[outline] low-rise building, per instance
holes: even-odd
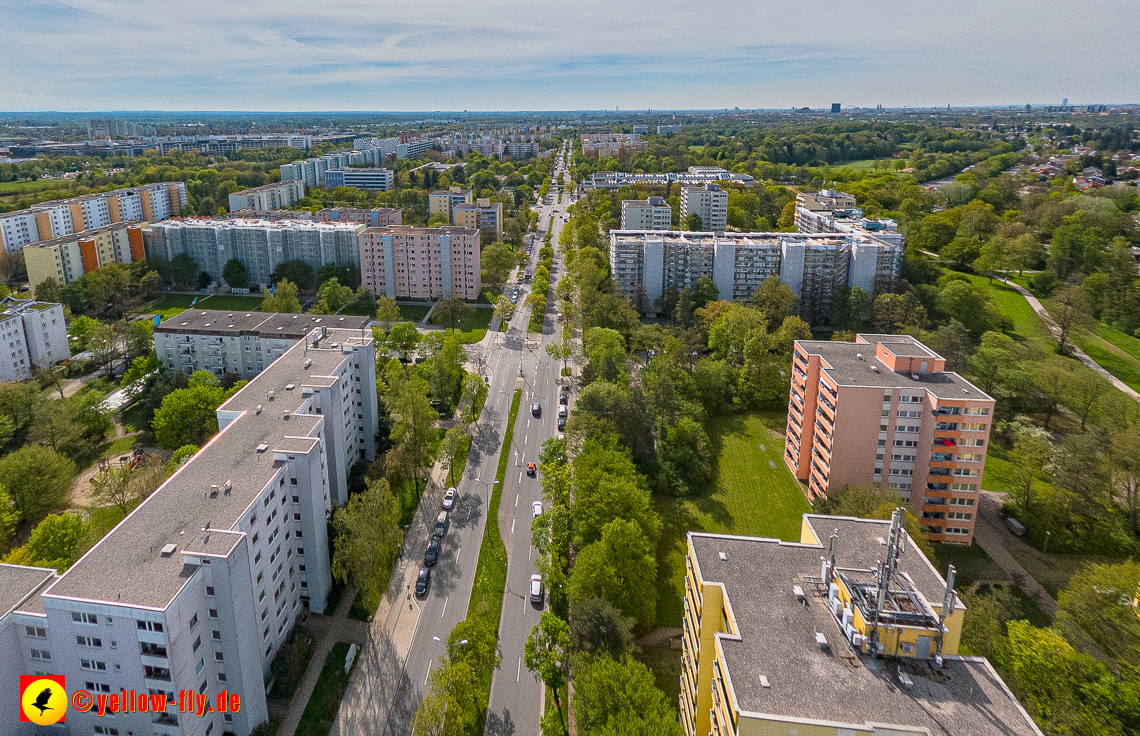
[[[800,299],[800,316],[815,327],[831,326],[834,321],[832,300],[842,287],[858,286],[872,295],[895,290],[901,272],[902,248],[871,236],[841,233],[810,235],[795,233],[737,233],[613,230],[610,234],[610,270],[624,296],[634,296],[643,288],[651,306],[668,287],[694,289],[698,278],[706,275],[716,283],[721,299],[749,303],[756,288],[767,278],[775,277],[787,284]]]
[[[429,193],[429,217],[441,214],[446,216],[449,224],[454,224],[453,208],[461,204],[469,204],[474,202],[473,190],[466,190],[453,184],[448,190],[437,190]]]
[[[207,370],[220,378],[228,372],[246,380],[260,373],[297,342],[317,329],[324,328],[367,330],[371,320],[367,317],[253,312],[249,313],[193,309],[178,313],[154,328],[155,351],[157,358],[173,371],[182,371],[188,375],[199,370]]]
[[[85,274],[110,263],[129,263],[146,258],[143,233],[147,228],[136,223],[121,222],[114,224],[62,236],[28,245],[23,249],[29,282],[33,287],[49,279],[65,285],[78,279]]]
[[[894,245],[902,246],[904,242],[902,234],[898,232],[896,220],[886,218],[867,219],[863,217],[863,210],[857,207],[854,195],[829,189],[824,189],[814,193],[797,192],[794,224],[798,233],[836,233],[867,234]]]
[[[945,580],[917,547],[906,543],[901,510],[889,521],[804,514],[798,543],[774,539],[691,532],[687,534],[679,710],[685,736],[787,734],[819,736],[965,736],[1043,736],[987,659],[958,654],[966,608],[953,590],[953,567]]]
[[[366,229],[359,237],[359,258],[363,287],[377,296],[424,298],[445,298],[478,299],[481,288],[481,231],[476,228],[450,226],[424,228],[399,225]]]
[[[65,318],[62,305],[7,297],[0,302],[4,310],[0,314],[0,381],[15,381],[30,379],[32,366],[46,368],[70,357],[70,353]]]
[[[394,182],[394,171],[384,168],[353,168],[349,169],[335,169],[324,171],[324,185],[331,188],[343,186],[369,190],[384,191],[391,189]]]
[[[691,215],[697,215],[701,222],[700,231],[723,232],[727,226],[728,193],[716,184],[706,184],[699,187],[682,187],[680,197],[680,214],[682,222]]]
[[[300,181],[281,181],[229,194],[228,199],[230,211],[245,210],[274,210],[287,208],[304,198],[305,194],[304,182]]]
[[[273,659],[307,609],[323,612],[332,584],[326,522],[333,508],[347,503],[349,469],[354,462],[373,459],[378,425],[374,349],[370,331],[313,329],[217,409],[219,433],[61,576],[47,569],[0,565],[0,647],[7,659],[0,681],[0,716],[12,736],[34,736],[44,729],[19,720],[19,675],[39,673],[66,676],[69,691],[82,688],[94,694],[128,692],[146,696],[148,706],[110,716],[71,710],[61,731],[76,734],[249,734],[268,718],[265,693]],[[191,715],[179,709],[178,697],[189,691],[215,704],[222,692],[241,695],[240,709]]]
[[[945,359],[912,337],[904,335],[857,335],[856,342],[797,341],[794,348],[784,459],[796,477],[807,483],[811,496],[823,496],[848,485],[871,484],[899,493],[921,516],[921,522],[931,541],[969,545],[972,539],[995,402],[993,398],[956,373],[946,370]]]
[[[345,207],[322,209],[313,214],[313,220],[317,222],[345,222],[363,224],[369,227],[382,227],[402,224],[402,211],[397,208],[379,208],[369,209]]]
[[[483,238],[485,242],[501,242],[503,229],[503,206],[501,202],[493,201],[486,198],[479,198],[473,203],[466,203],[455,205],[452,209],[453,224],[457,226],[480,229],[484,234]]]
[[[640,134],[612,133],[587,133],[581,135],[581,151],[583,155],[604,158],[615,156],[619,157],[636,154],[646,150],[648,146],[648,142],[640,138]]]
[[[663,197],[652,196],[644,200],[623,200],[621,214],[621,230],[662,230],[667,231],[672,229],[672,210]]]

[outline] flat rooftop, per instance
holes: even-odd
[[[981,400],[992,401],[992,397],[955,372],[947,371],[920,373],[896,373],[876,357],[874,338],[879,336],[863,335],[871,344],[848,342],[816,341],[796,341],[806,353],[818,355],[831,367],[820,367],[839,386],[850,386],[892,388],[923,388],[939,399]],[[884,343],[894,354],[906,357],[938,357],[936,353],[922,346],[908,346],[897,343]]]
[[[161,333],[212,335],[257,335],[261,337],[275,337],[299,339],[319,327],[357,330],[368,330],[370,325],[370,318],[362,316],[351,316],[250,312],[233,312],[225,310],[210,310],[190,309],[177,314],[161,323],[154,331]]]
[[[825,245],[838,245],[855,242],[865,245],[883,246],[883,243],[872,238],[845,233],[809,233],[751,232],[743,233],[727,232],[657,231],[645,230],[610,230],[610,243],[622,241],[628,242],[640,240],[655,242],[665,242],[675,245],[684,245],[713,246],[719,244],[733,244],[739,247],[756,246],[777,247],[784,243],[803,243]]]
[[[0,619],[13,610],[19,609],[23,610],[29,608],[29,599],[48,582],[55,578],[56,573],[55,569],[17,565],[0,564]]]
[[[926,660],[866,656],[849,646],[827,605],[826,591],[817,584],[821,560],[833,528],[839,529],[838,568],[873,568],[886,549],[878,540],[889,534],[890,521],[807,515],[822,545],[788,543],[773,539],[737,537],[690,532],[697,569],[705,583],[722,583],[740,636],[717,634],[727,667],[725,673],[739,711],[780,717],[850,724],[886,724],[923,728],[938,736],[1042,736],[1040,732],[985,659],[948,656],[939,672]],[[901,558],[900,567],[925,599],[940,605],[946,583],[923,556],[912,548]],[[899,683],[899,667],[915,682],[907,689]],[[792,585],[800,585],[806,594],[806,606],[797,600]],[[825,651],[816,641],[817,632],[825,635],[829,646]],[[759,677],[766,677],[770,687],[765,687]]]
[[[336,344],[360,344],[361,340],[371,341],[371,332],[363,339],[358,331],[333,329],[315,349],[308,340],[301,340],[222,405],[228,411],[246,413],[234,420],[64,574],[44,595],[138,606],[160,610],[167,607],[198,568],[183,561],[182,551],[221,553],[233,545],[233,530],[283,462],[274,459],[274,450],[304,450],[317,440],[308,437],[323,421],[322,414],[300,415],[295,412],[309,397],[303,396],[302,387],[308,384],[328,385],[330,375],[348,358]],[[232,490],[211,497],[211,485],[223,486],[232,480]],[[177,545],[173,555],[162,556],[162,548],[169,544]],[[276,392],[273,401],[267,398],[269,390]],[[284,410],[291,411],[291,419],[284,419]],[[260,444],[267,445],[267,451],[257,452]],[[255,411],[258,404],[264,406],[260,415]]]

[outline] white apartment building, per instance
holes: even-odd
[[[701,276],[711,277],[718,287],[720,299],[748,303],[754,290],[767,278],[775,277],[788,284],[800,299],[801,317],[814,326],[832,325],[832,297],[840,286],[857,286],[874,295],[895,290],[900,274],[903,248],[868,236],[837,234],[675,232],[614,230],[610,234],[610,260],[613,276],[625,296],[634,296],[643,287],[651,305],[669,287],[693,289]]]
[[[723,232],[727,226],[728,193],[716,184],[706,184],[699,187],[682,187],[680,198],[680,214],[682,223],[687,216],[695,214],[701,218],[701,231]]]
[[[46,368],[70,357],[70,352],[65,318],[62,305],[8,297],[0,302],[5,308],[0,314],[0,381],[21,381],[31,378],[32,365]]]
[[[368,317],[253,312],[249,313],[193,309],[176,314],[153,329],[156,357],[172,371],[182,371],[188,375],[198,370],[208,370],[219,378],[229,372],[248,380],[260,373],[295,344],[316,329],[333,327],[339,329],[368,330],[370,321]]]
[[[87,273],[110,263],[131,263],[145,258],[141,224],[121,222],[27,245],[23,251],[29,282],[33,287],[49,279],[65,285],[73,282]]]
[[[709,183],[719,182],[726,183],[738,183],[750,188],[755,185],[754,177],[748,174],[730,172],[720,167],[704,166],[690,166],[686,172],[634,173],[607,171],[595,172],[584,186],[588,189],[592,188],[617,189],[623,186],[648,185],[668,186],[677,183],[687,186],[702,186]]]
[[[682,124],[674,124],[672,125],[657,125],[657,131],[658,135],[663,135],[671,133],[680,133],[682,130]]]
[[[316,270],[326,263],[341,265],[350,263],[359,264],[358,236],[365,225],[350,223],[323,223],[291,220],[273,221],[239,219],[231,220],[211,220],[185,219],[153,224],[144,234],[147,256],[170,259],[181,253],[188,253],[200,269],[221,283],[224,264],[234,257],[247,267],[250,283],[267,285],[271,275],[279,264],[292,260],[303,260]]]
[[[386,191],[392,188],[394,181],[394,171],[384,168],[356,168],[352,169],[331,169],[326,171],[324,175],[324,185],[330,188],[342,186],[352,187],[369,190]]]
[[[3,246],[6,253],[11,254],[19,252],[27,245],[40,240],[38,227],[35,215],[29,209],[6,214],[0,214],[0,242]]]
[[[281,209],[290,207],[305,196],[304,182],[299,181],[281,181],[229,194],[228,200],[230,212],[245,210],[263,211]]]
[[[481,288],[480,229],[476,228],[450,226],[424,228],[401,225],[366,229],[359,237],[361,274],[363,287],[377,296],[427,298],[444,298],[451,296],[463,299],[478,299]]]
[[[795,224],[798,233],[835,233],[868,234],[895,245],[904,245],[904,237],[898,232],[896,220],[886,218],[868,219],[863,217],[863,210],[856,207],[854,195],[824,188],[817,193],[798,192],[796,197]]]
[[[663,197],[652,196],[644,200],[623,200],[621,207],[621,229],[642,231],[649,230],[662,230],[667,231],[672,229],[672,210]]]
[[[371,335],[354,330],[315,330],[217,409],[220,432],[143,503],[62,575],[40,568],[0,565],[0,649],[8,664],[0,678],[0,715],[7,735],[32,736],[45,733],[194,736],[246,736],[268,717],[265,695],[272,660],[306,607],[322,611],[332,584],[326,527],[327,514],[347,500],[347,475],[352,462],[373,457],[376,427],[375,356]],[[128,691],[168,699],[164,710],[103,715],[70,711],[63,726],[46,729],[18,721],[18,677],[38,673],[66,676],[68,691],[85,689],[95,694]],[[178,697],[184,691],[204,695],[212,705],[223,691],[241,696],[241,711],[194,716],[179,712]]]
[[[589,155],[604,158],[615,156],[633,155],[647,149],[648,142],[640,138],[640,134],[610,133],[587,133],[581,135],[581,151],[583,155]]]

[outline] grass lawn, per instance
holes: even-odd
[[[1044,323],[1021,294],[1014,289],[996,281],[991,285],[985,276],[967,275],[971,282],[990,297],[1000,312],[1011,319],[1014,324],[1014,328],[1010,335],[1016,339],[1033,344],[1044,352],[1051,352],[1057,343]]]
[[[1055,599],[1068,584],[1073,575],[1088,564],[1119,564],[1122,560],[1099,555],[1066,554],[1060,555],[1042,552],[1026,543],[1010,545],[1009,552]]]
[[[426,317],[431,308],[430,306],[414,306],[400,305],[399,308],[401,319],[407,321],[420,322]]]
[[[39,180],[28,180],[0,182],[0,195],[12,195],[32,193],[55,189],[69,193],[77,187],[74,180],[43,179]]]
[[[1140,339],[1127,334],[1109,325],[1103,323],[1099,323],[1096,331],[1097,335],[1114,346],[1127,353],[1134,358],[1140,361]]]
[[[960,593],[978,581],[1002,581],[1008,579],[1004,572],[978,544],[974,543],[967,547],[959,545],[939,544],[932,545],[935,551],[936,559],[931,560],[941,575],[945,576],[948,566],[953,565],[956,570],[956,580],[955,587]]]
[[[350,673],[345,673],[344,663],[350,646],[348,643],[341,642],[334,645],[327,656],[321,673],[304,711],[295,733],[296,736],[327,736],[331,729],[349,680]]]
[[[1082,332],[1074,335],[1073,340],[1079,348],[1111,374],[1135,390],[1140,391],[1140,361],[1097,335],[1087,332]]]
[[[227,295],[212,295],[201,300],[196,306],[203,309],[222,310],[240,312],[254,312],[259,311],[264,297],[226,294]]]
[[[703,531],[778,538],[797,542],[800,537],[801,515],[811,508],[799,484],[788,470],[782,458],[784,449],[783,430],[786,421],[784,412],[760,412],[719,418],[709,422],[709,435],[717,455],[711,484],[704,494],[685,498],[656,498],[654,502],[664,524],[658,550],[657,626],[680,626],[682,621],[685,542],[685,531]]]
[[[86,508],[90,525],[86,536],[81,546],[80,554],[84,553],[98,542],[126,516],[118,506],[110,506],[108,507],[90,507]],[[138,504],[132,504],[127,507],[129,512]]]
[[[167,294],[155,304],[149,308],[148,312],[154,314],[158,314],[165,320],[189,308],[192,302],[196,299],[202,300],[200,296],[185,294]]]
[[[876,161],[885,162],[889,168],[882,170],[886,173],[892,173],[894,163],[896,159],[890,158],[885,159],[869,159],[852,161],[834,165],[831,167],[833,171],[841,171],[843,170],[855,172],[862,171],[870,171],[874,169]]]

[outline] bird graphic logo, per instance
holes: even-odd
[[[50,725],[64,721],[69,700],[65,689],[65,678],[61,676],[39,675],[41,676],[20,676],[21,721],[29,721],[42,726]]]

